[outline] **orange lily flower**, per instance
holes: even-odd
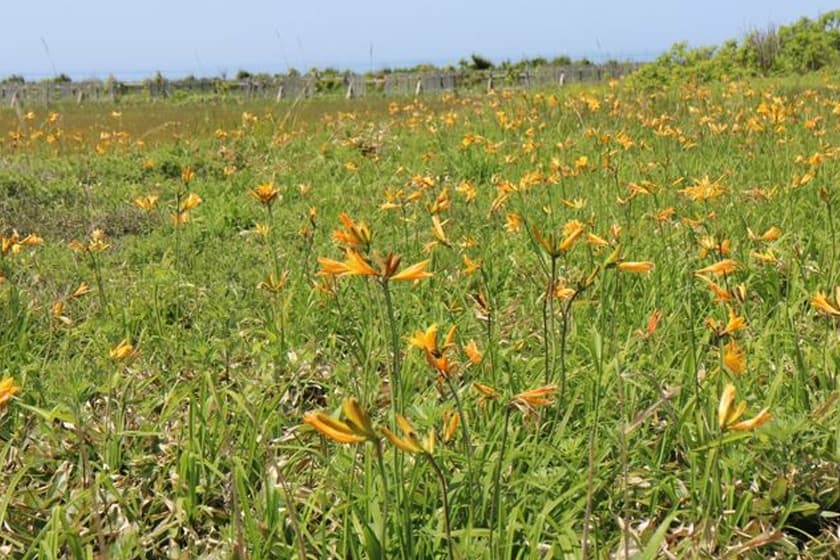
[[[155,208],[159,199],[158,195],[148,195],[141,197],[135,198],[133,202],[137,207],[143,210],[148,212]]]
[[[444,442],[448,442],[454,439],[456,433],[460,423],[460,413],[454,413],[447,408],[443,413],[443,432],[442,437]]]
[[[424,454],[433,455],[435,446],[436,434],[433,428],[422,441],[419,439],[415,430],[411,424],[403,415],[397,414],[396,418],[398,426],[403,434],[402,438],[397,436],[387,428],[383,428],[382,430],[386,437],[398,448],[405,452],[413,454]]]
[[[117,361],[126,361],[135,358],[139,353],[137,349],[130,343],[128,339],[123,339],[117,346],[110,350],[109,355],[112,360]]]
[[[733,259],[725,259],[696,271],[695,272],[696,275],[707,274],[711,274],[719,276],[729,274],[735,271],[738,267],[738,262]]]
[[[488,385],[483,384],[478,382],[474,382],[473,386],[482,396],[482,401],[492,400],[496,400],[500,398],[501,394],[494,388]]]
[[[363,222],[356,223],[349,215],[343,213],[339,215],[339,219],[344,227],[344,230],[338,229],[334,230],[332,236],[335,242],[354,248],[361,248],[366,249],[370,244],[372,236],[370,228]]]
[[[766,423],[772,419],[768,408],[764,408],[752,419],[737,422],[746,410],[746,403],[742,400],[737,406],[734,405],[736,394],[736,387],[731,383],[727,383],[722,394],[718,409],[719,427],[723,430],[730,430],[743,431],[752,430]]]
[[[270,207],[279,195],[279,191],[271,180],[270,182],[261,184],[249,192],[253,198],[265,206]]]
[[[746,353],[738,344],[735,340],[731,340],[727,345],[724,354],[723,361],[726,368],[736,375],[743,373],[746,369]]]
[[[202,198],[198,195],[194,193],[189,193],[186,198],[182,201],[180,211],[183,213],[196,207],[203,202]]]
[[[732,295],[724,288],[716,283],[712,280],[705,276],[697,274],[697,277],[701,279],[712,291],[715,295],[714,302],[724,302],[732,300]]]
[[[812,307],[824,314],[829,316],[836,317],[840,316],[840,310],[829,302],[826,295],[821,292],[816,293],[811,300]]]
[[[626,261],[620,262],[616,265],[617,269],[624,272],[641,273],[649,273],[654,267],[654,263],[651,261]]]
[[[308,424],[325,436],[339,443],[346,444],[360,443],[367,441],[376,441],[378,436],[369,417],[355,398],[349,397],[342,402],[342,410],[347,421],[342,421],[322,412],[310,412],[305,414],[303,418],[304,423]]]
[[[550,405],[553,402],[552,397],[556,390],[556,385],[548,385],[541,387],[525,391],[513,396],[510,400],[509,404],[525,412],[532,412],[537,408]]]
[[[464,347],[463,349],[467,356],[471,364],[477,365],[482,362],[483,356],[478,348],[477,344],[474,340],[470,340]]]
[[[4,410],[14,395],[20,392],[21,387],[15,384],[14,379],[10,377],[0,380],[0,411]]]

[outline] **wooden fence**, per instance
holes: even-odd
[[[123,96],[144,96],[148,98],[167,98],[197,94],[222,96],[232,95],[248,98],[269,98],[277,100],[326,95],[342,95],[348,98],[358,98],[372,95],[383,96],[412,96],[472,89],[537,88],[564,85],[577,82],[594,82],[621,77],[634,70],[637,64],[610,64],[578,66],[541,66],[524,70],[463,71],[366,75],[348,73],[338,74],[287,76],[263,79],[251,78],[242,80],[202,79],[168,80],[159,77],[139,82],[121,83],[114,80],[55,83],[0,84],[0,105],[19,107],[36,104],[45,105],[61,102],[116,102]]]

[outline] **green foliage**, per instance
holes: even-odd
[[[473,53],[470,58],[471,58],[470,67],[475,70],[488,70],[494,68],[494,63],[490,59],[478,54]]]
[[[45,82],[59,84],[72,82],[72,78],[65,73],[61,73],[57,75],[50,78],[45,78],[43,81]]]
[[[800,74],[817,71],[837,64],[840,58],[840,9],[823,15],[817,20],[802,18],[793,24],[753,31],[747,34],[741,42],[731,39],[720,46],[691,48],[684,42],[677,43],[651,63],[640,68],[630,79],[636,85],[647,87],[684,83],[688,81],[702,83],[718,80],[760,76]]]
[[[21,75],[16,74],[12,74],[0,80],[0,84],[24,84],[26,79]]]

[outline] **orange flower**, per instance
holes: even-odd
[[[341,276],[347,274],[348,269],[346,263],[323,257],[319,257],[318,261],[321,266],[321,270],[318,274],[322,276]]]
[[[645,330],[637,329],[636,331],[636,335],[644,339],[650,338],[655,332],[660,321],[662,317],[662,313],[658,310],[654,310],[649,317]]]
[[[829,316],[836,317],[840,316],[840,310],[829,302],[826,295],[821,292],[816,293],[811,300],[812,307],[822,313]]]
[[[514,233],[518,232],[521,228],[522,224],[522,219],[520,215],[516,213],[508,213],[506,217],[506,222],[505,229],[510,233]]]
[[[746,403],[742,401],[735,409],[733,407],[736,395],[736,387],[731,383],[727,383],[721,396],[718,409],[719,427],[724,428],[736,420],[742,415],[746,408]]]
[[[278,276],[276,273],[272,272],[262,281],[258,284],[258,288],[274,293],[279,293],[284,289],[287,283],[288,276],[288,272],[284,271]]]
[[[193,169],[189,166],[182,169],[181,178],[184,184],[187,185],[191,182],[195,175]]]
[[[448,247],[450,244],[443,229],[443,225],[444,225],[449,221],[446,220],[442,222],[437,214],[432,216],[432,228],[433,234],[438,243]]]
[[[454,339],[456,330],[456,326],[453,325],[447,333],[442,345],[438,347],[437,334],[438,332],[437,325],[433,324],[424,331],[417,331],[413,336],[409,338],[409,343],[413,346],[422,349],[425,353],[429,365],[441,374],[447,375],[452,372],[453,368],[445,352],[454,346]]]
[[[720,240],[720,241],[713,236],[705,236],[700,238],[698,242],[701,247],[699,254],[700,258],[707,256],[711,252],[717,252],[721,256],[725,256],[731,253],[731,241],[727,239]]]
[[[736,389],[732,383],[727,383],[722,394],[718,409],[719,427],[723,430],[732,430],[743,431],[752,430],[766,423],[772,419],[768,408],[764,408],[753,418],[745,421],[737,422],[746,410],[746,403],[742,400],[737,406],[735,405]]]
[[[739,268],[738,262],[733,259],[723,259],[723,260],[703,268],[694,272],[696,275],[707,274],[712,274],[717,276],[730,274]]]
[[[717,181],[711,181],[707,175],[700,180],[696,180],[694,184],[679,191],[691,199],[697,201],[702,201],[716,198],[725,193],[726,189]]]
[[[109,248],[110,244],[106,242],[107,237],[106,233],[102,230],[97,228],[90,234],[90,241],[88,245],[88,250],[92,252],[100,252],[105,250]]]
[[[254,229],[254,233],[263,238],[266,238],[269,234],[271,230],[269,225],[262,223],[256,223]]]
[[[135,198],[133,202],[137,207],[145,211],[150,211],[156,207],[159,199],[158,195],[148,195],[141,197]]]
[[[54,320],[58,322],[63,324],[68,325],[72,324],[73,320],[64,315],[65,302],[61,300],[56,300],[51,306],[51,314]]]
[[[778,257],[770,250],[764,252],[754,251],[750,251],[750,256],[755,259],[764,264],[772,265],[779,263]]]
[[[443,413],[443,430],[442,434],[444,442],[448,442],[454,439],[455,433],[456,433],[460,423],[460,414],[451,412],[448,408]]]
[[[107,234],[102,230],[98,228],[90,232],[88,243],[83,243],[76,240],[71,241],[68,245],[73,251],[101,252],[106,250],[111,246],[107,241]]]
[[[732,334],[746,327],[746,320],[744,317],[738,316],[734,309],[730,308],[728,310],[728,321],[725,327],[720,334],[723,335]]]
[[[736,340],[731,340],[727,345],[724,354],[723,361],[726,368],[736,375],[742,374],[746,369],[746,353],[738,344]]]
[[[190,222],[190,213],[187,211],[182,211],[171,214],[172,219],[175,226],[180,226]]]
[[[434,451],[436,436],[435,431],[432,429],[422,441],[418,437],[415,430],[411,424],[404,416],[397,414],[396,417],[398,426],[403,434],[402,438],[397,436],[387,428],[383,428],[382,430],[386,437],[398,448],[405,452],[413,454],[422,454],[433,455]]]
[[[354,248],[361,248],[366,250],[370,245],[372,234],[368,226],[363,222],[356,223],[349,215],[343,213],[339,215],[339,219],[342,223],[345,229],[344,230],[338,229],[334,230],[332,236],[335,242]]]
[[[553,293],[554,297],[562,301],[567,301],[574,297],[578,290],[569,287],[562,283],[562,281],[558,281],[554,288]]]
[[[712,291],[716,296],[714,300],[716,302],[724,302],[732,300],[732,295],[724,288],[713,281],[707,277],[698,274],[697,277],[707,284],[707,285]]]
[[[609,241],[595,234],[590,232],[588,233],[586,238],[586,242],[590,245],[598,247],[606,247],[610,245]]]
[[[72,298],[79,298],[91,292],[91,288],[87,282],[82,281],[79,285],[74,291],[71,295]]]
[[[29,246],[40,245],[44,245],[44,239],[38,235],[33,233],[30,233],[20,241],[20,245]]]
[[[463,349],[467,356],[471,364],[477,365],[482,362],[483,356],[478,348],[477,344],[474,340],[470,340],[464,347]]]
[[[123,339],[117,346],[110,350],[109,355],[112,360],[117,361],[127,361],[135,358],[139,353],[134,346],[130,343],[128,339]]]
[[[5,410],[9,402],[15,394],[20,393],[21,387],[15,384],[14,379],[10,377],[0,380],[0,411]]]
[[[279,194],[279,190],[275,187],[274,183],[271,181],[266,183],[260,184],[255,188],[249,192],[253,198],[265,206],[270,207],[277,198]]]
[[[739,422],[729,426],[727,429],[739,431],[750,431],[770,421],[772,418],[768,408],[764,408],[753,418]]]
[[[424,331],[417,331],[414,335],[409,338],[409,342],[411,345],[424,350],[427,352],[437,352],[437,324],[433,324]]]
[[[348,249],[346,253],[346,259],[342,262],[319,256],[318,260],[322,268],[318,275],[329,276],[345,276],[352,275],[373,276],[382,281],[415,281],[433,276],[433,273],[426,272],[430,260],[425,260],[410,266],[400,272],[396,272],[400,263],[400,257],[390,254],[384,259],[379,259],[379,270],[375,269],[364,256],[352,249]]]
[[[321,412],[310,412],[303,415],[303,419],[304,423],[308,424],[325,436],[339,443],[345,444],[360,443],[366,441],[366,436],[356,434],[349,425]]]
[[[189,193],[187,197],[183,200],[181,204],[180,211],[182,213],[186,212],[196,207],[203,202],[202,198],[198,195],[194,193]]]
[[[361,407],[357,399],[353,397],[345,398],[342,404],[342,410],[349,426],[352,428],[355,433],[365,436],[367,439],[372,441],[378,438],[372,423],[367,413]]]
[[[433,276],[433,273],[427,272],[426,269],[429,264],[430,260],[425,260],[408,267],[402,271],[389,277],[390,280],[399,281],[415,281]]]
[[[322,412],[310,412],[305,414],[303,418],[304,423],[308,424],[325,436],[339,443],[346,444],[359,443],[367,441],[375,441],[379,438],[368,415],[361,407],[355,398],[349,397],[343,401],[342,408],[346,421],[336,419]]]
[[[557,248],[562,252],[568,251],[581,234],[584,232],[584,226],[579,220],[572,220],[565,224],[563,228],[563,239]]]
[[[752,241],[757,242],[761,241],[765,242],[777,240],[781,234],[781,230],[777,226],[772,226],[761,235],[757,235],[749,228],[747,228],[748,238]]]
[[[483,384],[478,382],[474,382],[473,387],[485,398],[489,400],[495,400],[501,397],[501,394],[494,388],[488,385]]]
[[[469,276],[476,272],[476,271],[480,270],[482,264],[481,261],[473,260],[468,255],[463,255],[464,267],[464,274]]]
[[[378,272],[357,252],[352,250],[348,250],[346,263],[348,275],[353,275],[376,276]]]
[[[624,261],[617,264],[616,267],[619,271],[637,273],[649,273],[654,267],[654,263],[651,261]]]
[[[532,232],[535,238],[550,257],[558,257],[569,250],[584,231],[585,227],[579,220],[572,220],[565,224],[563,228],[563,238],[558,240],[553,233],[544,236],[536,227],[532,227]]]
[[[513,396],[509,401],[510,405],[515,407],[524,412],[532,412],[537,408],[550,405],[553,402],[552,397],[556,390],[556,385],[549,385],[525,391]]]

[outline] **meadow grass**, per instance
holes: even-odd
[[[606,558],[833,557],[840,545],[840,422],[838,385],[837,147],[840,107],[835,83],[817,79],[806,84],[768,80],[639,92],[626,85],[419,99],[62,107],[56,113],[0,111],[0,233],[3,237],[0,294],[0,547],[9,557],[32,558]]]

